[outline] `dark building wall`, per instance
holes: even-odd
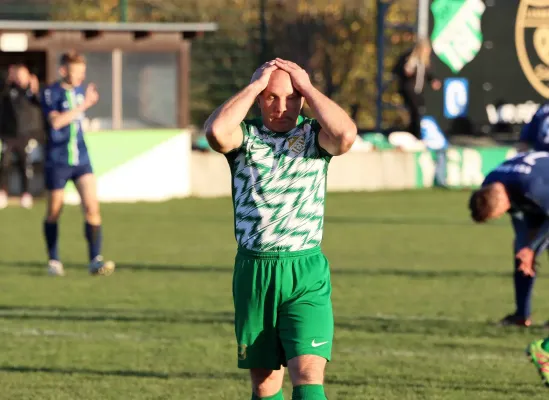
[[[53,3],[51,0],[2,0],[0,8],[0,19],[7,20],[47,20]]]

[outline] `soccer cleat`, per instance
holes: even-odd
[[[56,260],[49,260],[48,265],[48,274],[54,276],[64,276],[65,274],[64,270],[63,265],[60,261]]]
[[[33,204],[33,200],[32,196],[28,193],[24,193],[21,197],[20,200],[20,204],[22,208],[28,209],[32,208]]]
[[[543,349],[542,344],[545,340],[541,339],[530,343],[526,349],[526,355],[535,366],[545,386],[549,387],[549,352]]]
[[[106,276],[111,275],[114,271],[115,267],[115,263],[112,261],[104,261],[102,256],[97,256],[91,263],[90,261],[89,270],[90,274],[95,275],[102,275]]]
[[[516,326],[527,327],[531,326],[532,322],[530,318],[525,318],[522,316],[520,316],[515,313],[516,314],[510,314],[506,316],[501,320],[499,324],[502,326]]]

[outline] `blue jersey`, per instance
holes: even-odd
[[[540,151],[549,151],[549,102],[539,107],[539,108],[533,117],[531,121],[524,126],[520,134],[520,141],[523,142],[528,143],[533,150]]]
[[[90,163],[88,152],[84,139],[84,135],[82,127],[82,122],[84,118],[83,113],[68,125],[59,129],[54,129],[50,126],[48,126],[45,149],[45,160],[46,166],[66,166],[85,165]],[[60,81],[47,87],[44,91],[42,98],[42,106],[46,119],[53,110],[60,113],[72,110],[84,102],[84,87],[78,87],[71,90],[62,88]]]
[[[515,157],[504,162],[491,172],[487,176],[481,186],[485,186],[496,182],[500,182],[505,186],[510,198],[511,206],[509,213],[513,214],[519,212],[532,217],[546,218],[549,214],[549,152],[529,152],[519,154]]]

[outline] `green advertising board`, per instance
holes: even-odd
[[[478,187],[482,182],[487,174],[503,161],[514,156],[517,152],[513,147],[451,147],[445,151],[446,159],[445,163],[438,166],[443,169],[446,186],[450,187],[459,188],[471,188]],[[415,156],[416,174],[416,187],[421,188],[433,186],[437,169],[437,164],[441,159],[438,152],[434,151],[417,152]]]

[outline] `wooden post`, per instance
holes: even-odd
[[[179,47],[177,69],[177,127],[182,129],[188,127],[190,123],[190,68],[191,46],[191,41],[188,39],[184,39]]]
[[[48,85],[54,83],[58,76],[58,53],[55,48],[50,48],[46,50],[46,82]]]
[[[122,64],[122,51],[117,48],[112,51],[112,129],[117,130],[122,129],[122,118],[123,114],[122,103]]]

